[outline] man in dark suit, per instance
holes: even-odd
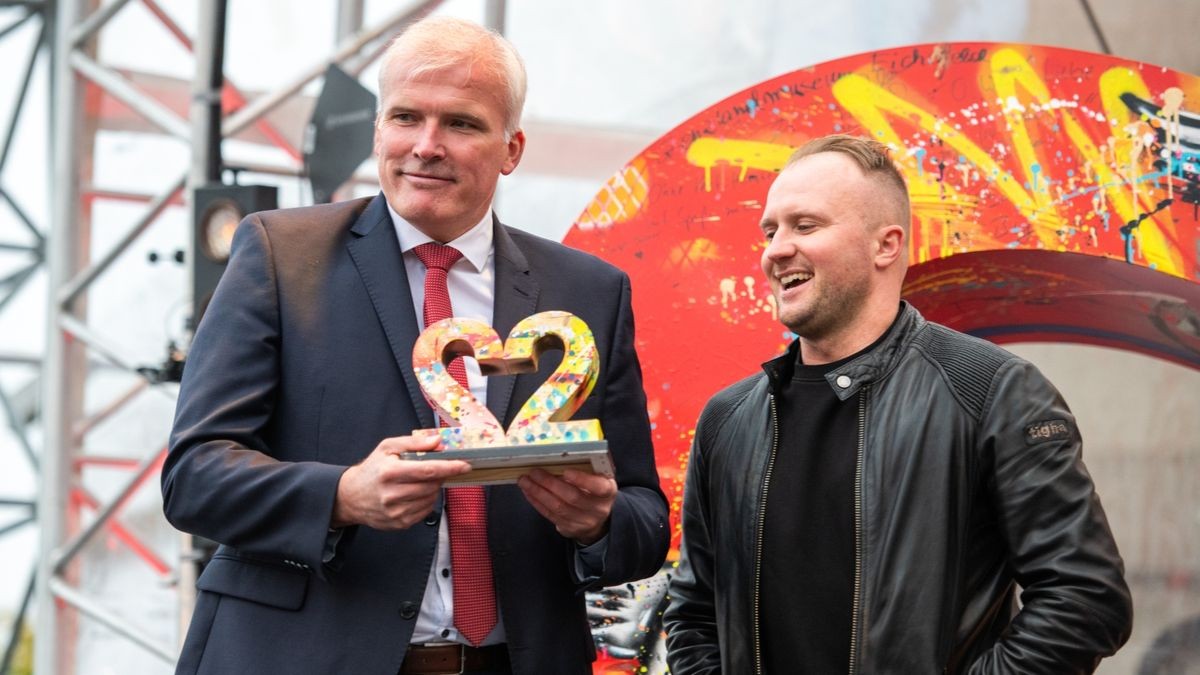
[[[518,125],[525,92],[524,66],[508,41],[469,22],[435,17],[415,24],[388,48],[381,69],[376,139],[382,194],[372,199],[250,215],[239,225],[229,266],[196,333],[185,372],[163,481],[164,511],[175,527],[222,543],[198,582],[199,593],[178,673],[337,673],[374,674],[458,672],[588,673],[595,651],[585,616],[583,590],[646,577],[659,570],[668,546],[667,505],[657,481],[633,329],[628,276],[587,254],[505,227],[490,213],[496,182],[518,165],[526,141]],[[536,470],[513,485],[443,489],[445,479],[470,470],[463,461],[406,461],[399,453],[435,447],[410,432],[437,425],[412,370],[411,351],[438,288],[429,284],[424,250],[446,251],[451,245],[442,288],[457,316],[479,316],[504,337],[518,320],[542,310],[565,310],[582,318],[596,335],[601,377],[575,419],[599,418],[612,451],[616,479],[570,471],[560,477]],[[468,386],[505,425],[556,364],[542,362],[539,374],[484,379],[469,360]],[[455,532],[480,533],[469,551]],[[463,524],[470,508],[455,505],[477,498],[478,512]]]

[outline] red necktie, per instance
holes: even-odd
[[[482,486],[447,488],[447,507],[451,557],[454,579],[454,624],[464,638],[477,646],[491,631],[498,621],[491,562],[487,539],[486,500]],[[453,315],[447,284],[447,271],[463,254],[453,247],[432,242],[419,245],[412,250],[427,268],[424,286],[423,318],[425,326]],[[455,358],[447,370],[465,388],[469,386],[463,358]]]

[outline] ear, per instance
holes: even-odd
[[[874,262],[877,268],[882,270],[890,267],[903,259],[907,246],[905,229],[899,225],[885,225],[878,228],[876,232]]]
[[[501,168],[501,175],[509,175],[516,169],[523,155],[526,139],[522,129],[517,129],[507,143],[506,149],[507,153],[505,161]]]
[[[380,148],[381,144],[381,113],[377,113],[374,126],[373,145],[373,153],[377,156],[381,156]]]

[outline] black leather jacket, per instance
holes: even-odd
[[[828,374],[828,383],[843,400],[861,391],[857,473],[855,489],[856,562],[849,673],[1086,673],[1123,644],[1131,632],[1132,608],[1121,560],[1091,480],[1081,460],[1081,440],[1072,415],[1056,390],[1033,365],[991,344],[930,323],[905,302],[898,320],[875,349]],[[672,600],[664,618],[671,673],[761,673],[758,603],[761,538],[767,490],[792,488],[786,477],[770,475],[777,439],[774,393],[790,373],[797,345],[788,354],[763,365],[766,372],[723,389],[707,404],[697,425],[684,494],[681,560],[668,588]],[[1016,611],[1017,583],[1023,608]]]

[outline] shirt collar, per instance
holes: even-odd
[[[454,240],[446,243],[459,250],[476,271],[482,271],[492,250],[493,242],[493,217],[490,207],[482,220],[469,230]],[[388,203],[388,210],[399,240],[402,253],[407,253],[419,245],[435,241],[399,215]]]

